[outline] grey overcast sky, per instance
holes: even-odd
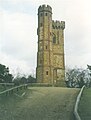
[[[53,19],[56,20],[65,21],[65,26],[66,24],[65,31],[65,62],[66,66],[71,67],[75,67],[75,66],[79,67],[86,68],[86,65],[89,64],[91,65],[91,14],[91,0],[0,0],[0,64],[4,64],[10,68],[11,73],[15,74],[19,72],[23,73],[24,74],[31,74],[35,73],[37,60],[37,11],[38,7],[43,4],[49,5],[52,7],[53,15]]]

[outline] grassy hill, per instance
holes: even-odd
[[[20,94],[22,95],[15,93],[14,95],[8,96],[0,96],[0,120],[73,120],[73,108],[77,94],[79,91],[79,89],[64,88],[58,87],[29,87],[26,91],[22,91],[24,92]]]
[[[87,89],[89,88],[85,88],[85,89],[81,98],[81,100],[79,106],[79,113],[82,119],[83,120],[91,120],[91,88]]]

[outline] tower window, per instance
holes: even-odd
[[[56,37],[54,35],[53,39],[53,43],[56,43]]]
[[[40,15],[41,16],[43,16],[42,12]]]
[[[46,71],[46,75],[48,75],[48,71]]]
[[[40,64],[42,64],[42,60],[40,60]]]
[[[40,23],[40,27],[44,26],[42,25],[44,24]]]
[[[57,27],[60,29],[60,26]]]
[[[49,14],[45,13],[46,16]]]
[[[48,48],[46,45],[46,50]]]

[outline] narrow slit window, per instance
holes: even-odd
[[[45,13],[46,16],[49,14]]]
[[[40,15],[43,16],[42,12]]]
[[[48,71],[46,71],[46,75],[48,75]]]
[[[40,27],[44,26],[42,25],[44,24],[40,23]]]
[[[46,45],[46,51],[48,47]]]
[[[42,60],[40,60],[40,64],[42,64]]]

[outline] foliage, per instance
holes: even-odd
[[[0,82],[9,83],[7,82],[12,82],[12,80],[15,84],[16,85],[30,83],[36,83],[36,78],[35,78],[30,75],[27,77],[24,75],[20,76],[22,75],[19,73],[17,75],[13,80],[13,75],[9,73],[9,68],[4,65],[0,64]]]
[[[89,70],[89,74],[91,77],[91,66],[89,65],[87,65],[87,69]],[[88,85],[90,88],[91,86],[91,78]]]
[[[84,84],[88,86],[89,85],[91,80],[89,75],[89,71],[86,69],[87,70],[76,68],[72,69],[67,69],[66,72],[66,82],[68,87],[80,87],[81,88]]]
[[[88,68],[91,72],[91,66],[89,65],[87,65]]]
[[[30,75],[29,75],[27,79],[27,82],[30,83],[36,83],[36,78],[35,78]]]
[[[14,80],[13,83],[14,81],[15,85],[23,84],[30,83],[36,83],[36,78],[35,78],[30,75],[27,77],[25,75],[21,76],[19,73]]]
[[[13,75],[9,73],[9,68],[4,65],[0,64],[0,82],[6,82],[4,83],[11,82],[12,82],[13,76]]]
[[[26,77],[22,76],[24,77],[18,76],[16,76],[16,77],[13,82],[14,82],[15,85],[26,84],[27,82],[27,81]]]

